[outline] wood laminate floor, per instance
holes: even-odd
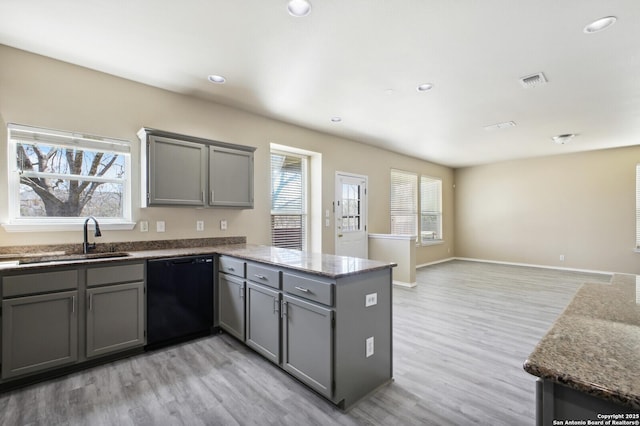
[[[414,425],[534,425],[534,378],[522,370],[522,363],[584,282],[609,283],[609,276],[460,261],[453,261],[419,269],[417,273],[418,286],[412,289],[394,288],[394,382],[380,389],[345,413],[319,397],[282,371],[228,335],[214,336],[122,360],[0,395],[0,424],[5,425]]]

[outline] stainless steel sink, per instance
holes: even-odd
[[[70,254],[47,255],[41,256],[20,258],[17,263],[22,264],[47,263],[74,261],[80,260],[125,257],[130,255],[126,252],[104,252],[106,253]]]

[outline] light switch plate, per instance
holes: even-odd
[[[165,232],[165,221],[157,221],[156,224],[156,231],[159,232]]]

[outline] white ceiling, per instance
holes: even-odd
[[[640,143],[640,1],[636,0],[482,0],[312,0],[312,13],[299,19],[288,15],[285,0],[0,0],[0,43],[166,89],[215,101],[287,122],[371,144],[449,166],[460,167],[505,160],[632,145]],[[616,24],[600,33],[586,34],[582,30],[588,22],[611,14],[619,18]],[[549,82],[546,86],[524,89],[518,78],[543,71]],[[578,136],[565,146],[552,143],[552,135],[577,132]],[[484,126],[514,120],[516,127],[485,131]],[[228,81],[223,86],[207,82],[208,74],[222,74]],[[429,92],[418,92],[415,86],[428,82],[435,86]],[[342,116],[343,122],[331,123],[331,116]]]

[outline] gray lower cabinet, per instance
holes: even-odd
[[[282,344],[283,352],[282,366],[288,372],[327,398],[332,398],[333,364],[334,357],[333,344],[333,329],[332,325],[334,310],[290,296],[285,294],[283,298],[283,340]]]
[[[137,347],[142,347],[145,343],[145,335],[144,262],[111,266],[91,267],[86,270],[86,357],[91,358]]]
[[[219,315],[219,326],[230,334],[244,342],[245,340],[245,282],[244,278],[222,273],[218,273]]]
[[[78,290],[4,299],[2,303],[2,379],[6,379],[37,372],[74,363],[78,360]],[[48,274],[36,274],[44,276]]]
[[[279,364],[280,360],[280,312],[281,292],[274,289],[250,282],[248,281],[246,291],[246,344],[274,363]]]
[[[2,306],[2,347],[1,356],[2,372],[0,382],[16,379],[33,374],[46,372],[126,350],[145,346],[145,301],[144,294],[145,262],[128,262],[114,266],[98,266],[56,267],[37,273],[21,271],[1,274]]]
[[[87,358],[93,357],[144,345],[145,341],[144,334],[144,283],[140,282],[130,283],[87,289],[87,305],[86,342]]]
[[[638,424],[633,422],[639,419],[640,410],[635,409],[618,404],[614,402],[593,396],[547,379],[538,378],[536,382],[536,426],[543,426],[557,424],[600,424],[602,414],[617,414],[627,419],[634,419],[629,424]]]
[[[333,278],[325,275],[290,269],[276,264],[225,256],[219,256],[220,326],[231,334],[245,341],[247,345],[341,408],[347,408],[366,395],[392,379],[392,336],[391,317],[392,295],[391,291],[392,275],[391,267]],[[240,334],[246,327],[246,335]],[[245,293],[246,300],[240,298]]]

